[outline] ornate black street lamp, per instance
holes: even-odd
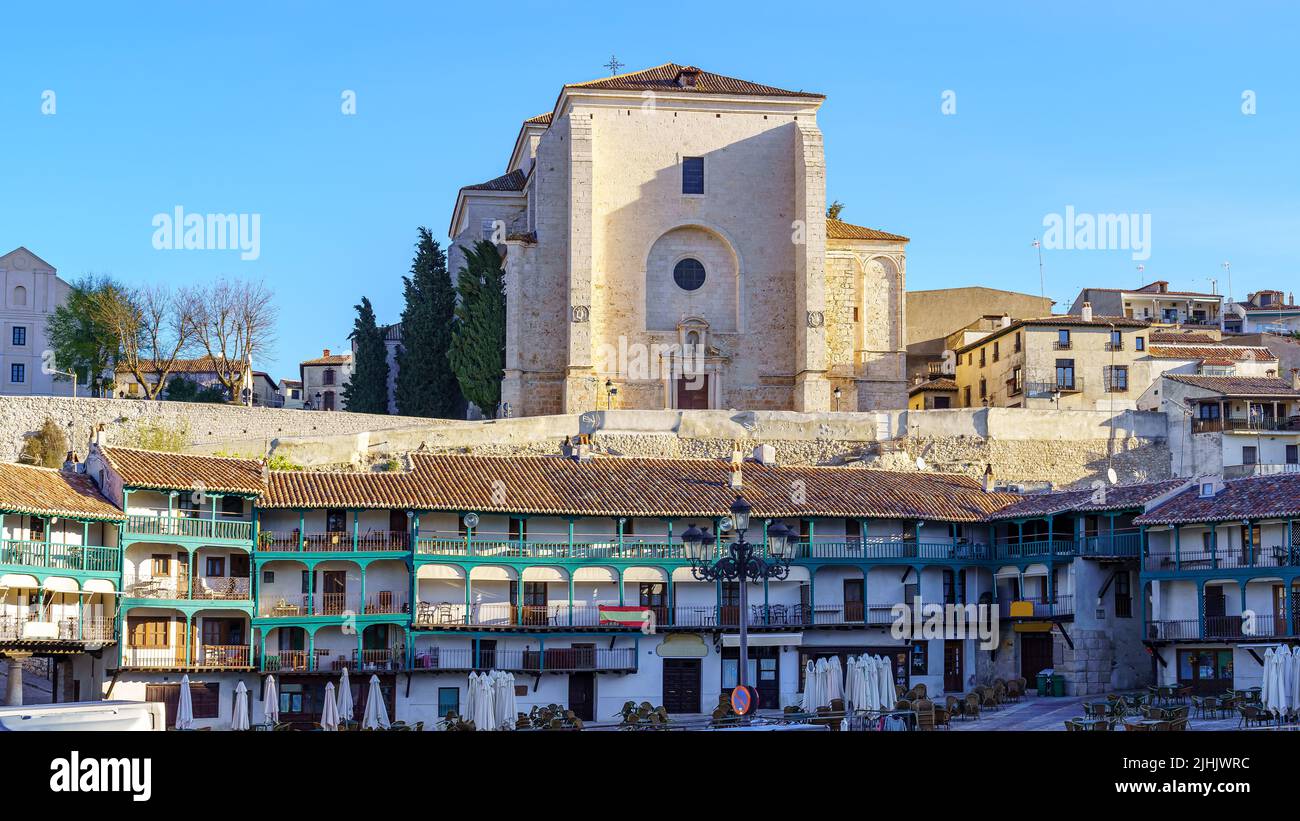
[[[746,687],[748,652],[748,583],[766,580],[784,580],[788,575],[794,540],[792,531],[780,522],[768,523],[766,556],[762,554],[761,547],[750,544],[744,539],[750,524],[752,508],[740,494],[730,506],[730,519],[737,538],[728,545],[728,554],[711,562],[714,536],[692,524],[682,535],[686,558],[690,561],[693,577],[704,582],[739,581],[739,662],[737,676],[738,687]]]

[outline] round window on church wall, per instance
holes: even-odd
[[[706,274],[703,266],[697,259],[687,258],[678,262],[674,268],[673,276],[676,284],[685,291],[693,291],[699,289],[704,283]]]

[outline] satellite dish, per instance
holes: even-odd
[[[916,466],[917,470],[922,471],[926,470],[926,463],[923,457],[918,456],[915,461]]]
[[[464,524],[469,528],[474,528],[478,526],[480,520],[478,514],[470,512],[463,517]]]
[[[1116,485],[1118,483],[1118,479],[1116,471],[1112,468],[1108,468],[1107,473],[1107,477],[1109,481],[1112,485]]]

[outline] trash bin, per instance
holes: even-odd
[[[1049,684],[1050,674],[1046,672],[1041,672],[1036,675],[1037,691],[1038,696],[1045,696],[1049,694]]]
[[[1050,695],[1056,697],[1063,697],[1065,694],[1065,684],[1063,675],[1054,674],[1049,677],[1050,681],[1051,689]]]

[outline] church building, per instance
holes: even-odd
[[[609,408],[849,411],[906,407],[904,284],[907,237],[828,219],[823,138],[816,120],[824,95],[772,87],[673,63],[562,87],[552,110],[522,122],[503,176],[460,189],[451,217],[449,267],[453,274],[465,263],[464,250],[485,239],[504,255],[507,307],[502,411],[515,416],[584,412]]]

